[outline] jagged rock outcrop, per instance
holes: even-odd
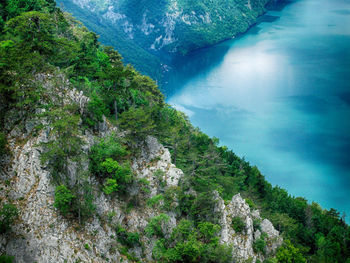
[[[217,193],[216,198],[218,201],[216,209],[217,213],[222,214],[219,222],[222,227],[220,242],[233,245],[234,249],[234,259],[240,262],[250,259],[254,262],[258,259],[262,261],[266,255],[272,254],[282,243],[283,239],[279,236],[279,232],[275,230],[272,224],[269,220],[265,219],[261,222],[262,219],[258,210],[251,211],[250,207],[240,195],[240,194],[235,195],[227,205]],[[267,250],[265,256],[261,253],[256,253],[253,249],[253,243],[257,241],[261,237],[261,233],[266,233]],[[239,233],[235,232],[234,228],[232,225],[232,221],[236,216],[243,220],[245,226],[243,231]],[[254,229],[254,220],[259,223],[259,229]]]

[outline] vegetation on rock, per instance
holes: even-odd
[[[150,219],[144,233],[129,232],[121,228],[117,229],[117,240],[128,248],[139,245],[140,235],[157,240],[152,255],[159,262],[230,262],[232,249],[219,243],[219,215],[214,212],[217,201],[214,190],[225,200],[230,200],[235,194],[239,193],[262,211],[262,216],[270,219],[286,240],[275,256],[270,255],[275,262],[346,262],[350,257],[350,228],[335,209],[325,210],[315,203],[309,204],[306,199],[292,197],[286,191],[267,182],[260,171],[219,143],[218,139],[211,138],[192,125],[184,114],[165,104],[164,98],[154,81],[142,75],[130,66],[124,66],[119,53],[112,48],[101,46],[96,35],[88,30],[69,15],[57,9],[52,1],[41,0],[1,1],[0,74],[0,95],[5,104],[1,106],[1,121],[8,116],[14,116],[10,126],[20,123],[22,119],[41,120],[42,125],[36,128],[47,135],[47,141],[40,145],[42,149],[42,164],[49,173],[56,188],[55,207],[63,214],[74,220],[87,220],[96,215],[92,177],[99,182],[100,194],[107,194],[111,198],[125,198],[129,207],[145,201],[130,195],[126,188],[139,184],[147,188],[147,182],[136,179],[129,164],[140,155],[139,149],[148,135],[154,136],[170,150],[173,163],[185,173],[178,187],[165,189],[166,184],[159,175],[159,184],[163,183],[164,206],[159,208],[161,213]],[[8,230],[14,222],[17,213],[13,206],[4,205],[1,211],[1,232]],[[120,134],[112,134],[103,138],[97,138],[99,125],[103,125],[104,115],[108,124],[116,126]],[[64,97],[75,89],[74,97],[83,94],[88,100],[85,111]],[[163,227],[170,219],[165,213],[170,210],[174,210],[178,224],[170,233],[164,233]],[[65,90],[55,90],[58,85],[48,88],[44,78],[58,84],[66,79]],[[266,246],[263,235],[255,245],[255,250],[264,253]],[[94,146],[87,150],[87,142],[82,139],[84,134],[90,134],[94,141]],[[158,197],[149,202],[151,207],[163,198]],[[1,132],[6,135],[12,128],[1,127]],[[1,152],[5,144],[3,135],[0,139]],[[207,7],[197,3],[198,9]]]

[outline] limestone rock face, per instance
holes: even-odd
[[[177,186],[181,177],[183,176],[183,172],[179,169],[175,167],[175,165],[171,163],[171,156],[168,149],[164,148],[154,137],[148,136],[145,143],[145,147],[142,148],[141,157],[135,161],[133,165],[133,169],[137,172],[139,178],[143,178],[147,179],[150,183],[151,189],[151,196],[156,195],[159,188],[159,183],[163,181],[166,182],[166,187]],[[156,172],[159,176],[153,176]]]
[[[2,170],[1,186],[6,190],[1,192],[1,198],[6,199],[5,192],[14,200],[20,212],[20,218],[10,235],[5,236],[0,238],[0,253],[5,252],[10,255],[14,255],[17,263],[48,262],[75,262],[79,260],[83,262],[119,262],[128,262],[118,252],[115,236],[115,231],[113,227],[117,224],[124,224],[128,230],[142,232],[152,217],[158,215],[157,211],[146,206],[136,207],[130,211],[124,211],[125,203],[115,198],[111,198],[102,194],[96,195],[95,203],[98,216],[81,226],[74,222],[64,218],[53,208],[54,198],[54,187],[51,182],[49,174],[42,165],[39,158],[41,149],[37,146],[42,142],[47,140],[45,130],[37,137],[29,139],[23,146],[14,144],[13,152],[14,158],[7,170]],[[181,171],[171,164],[169,151],[159,144],[156,139],[149,137],[141,157],[134,162],[135,171],[140,178],[147,178],[151,183],[151,193],[157,193],[159,186],[153,176],[155,171],[160,170],[164,172],[162,175],[167,185],[172,186],[176,185],[182,175]],[[146,256],[151,259],[153,246],[155,242],[144,237]],[[164,227],[171,229],[176,226],[176,218],[174,213],[169,213],[170,218],[169,223]],[[136,248],[135,255],[142,256],[142,251]],[[97,189],[97,182],[92,178],[92,184]],[[9,187],[4,184],[5,180],[10,181]],[[158,160],[152,164],[151,159]],[[105,222],[110,219],[111,223]]]
[[[261,218],[258,210],[251,211],[250,207],[240,195],[240,194],[235,195],[229,203],[225,205],[224,201],[217,194],[216,198],[218,202],[217,203],[216,212],[221,214],[220,225],[222,225],[220,242],[233,245],[234,249],[234,260],[241,262],[251,259],[255,262],[258,258],[261,262],[264,258],[263,254],[254,252],[253,247],[254,242],[261,237],[261,233],[259,229],[254,229],[254,220],[261,221]],[[261,231],[267,234],[266,240],[267,244],[267,255],[273,253],[282,243],[283,239],[279,236],[279,232],[275,230],[270,220],[264,219],[260,224]],[[238,217],[245,223],[245,228],[241,233],[236,233],[232,225],[232,219]]]

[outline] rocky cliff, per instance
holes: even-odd
[[[138,179],[146,179],[149,183],[149,191],[143,191],[138,183],[134,183],[128,186],[128,196],[126,200],[104,194],[100,189],[98,180],[90,176],[89,181],[94,190],[94,203],[96,207],[96,215],[82,225],[78,221],[62,216],[54,206],[55,191],[50,174],[40,159],[42,150],[41,143],[50,140],[50,125],[36,134],[34,127],[46,120],[30,119],[14,120],[9,114],[6,120],[8,132],[8,141],[11,154],[2,158],[0,173],[1,201],[12,201],[19,210],[19,216],[10,232],[0,237],[0,252],[15,256],[16,263],[79,262],[131,262],[137,260],[144,262],[153,261],[153,249],[158,239],[144,235],[147,226],[151,219],[164,213],[168,216],[169,220],[162,223],[162,229],[166,236],[170,235],[182,217],[175,208],[178,204],[175,198],[171,209],[164,210],[160,207],[152,207],[145,205],[147,200],[171,188],[176,188],[183,177],[183,172],[172,164],[169,151],[154,138],[149,136],[140,146],[140,154],[132,160],[132,170]],[[272,254],[283,241],[268,219],[262,220],[258,210],[251,210],[245,201],[239,194],[226,204],[216,191],[215,193],[216,205],[214,212],[219,216],[220,234],[220,242],[233,248],[232,262],[244,262],[249,259],[254,262]],[[60,75],[60,86],[57,87],[57,77],[54,82],[50,75],[42,75],[37,77],[46,90],[59,94],[65,104],[78,104],[81,112],[85,110],[89,99],[80,92],[66,88],[70,82]],[[106,120],[100,124],[97,132],[86,130],[82,136],[86,146],[81,150],[87,152],[98,138],[106,137],[112,133],[123,136],[122,132]],[[116,226],[121,226],[129,232],[140,233],[140,243],[126,252],[116,238]],[[261,239],[262,233],[265,233],[263,238],[266,243],[266,254],[253,251],[254,242]],[[244,223],[244,230],[240,232],[234,230],[232,224],[233,218],[241,218]],[[86,169],[72,163],[70,169],[70,178],[74,178],[80,169]]]

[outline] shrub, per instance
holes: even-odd
[[[279,263],[280,262],[286,262],[303,263],[307,262],[303,255],[302,256],[302,251],[294,246],[289,240],[285,240],[283,244],[277,251],[276,257]]]
[[[90,162],[90,169],[92,173],[98,176],[102,177],[109,176],[106,173],[106,168],[101,165],[109,158],[113,160],[120,161],[128,154],[128,152],[125,147],[121,144],[119,139],[115,135],[111,135],[111,136],[101,139],[100,142],[92,146],[89,154]]]
[[[245,200],[248,205],[249,205],[250,209],[256,209],[257,207],[253,201],[251,199],[247,198]]]
[[[126,186],[132,182],[133,178],[131,168],[129,164],[128,163],[121,165],[116,161],[111,158],[107,158],[100,166],[104,169],[104,173],[107,174],[109,178],[107,178],[105,184],[104,189],[103,189],[106,194],[111,194],[118,191],[124,191],[126,190]]]
[[[14,262],[14,258],[13,256],[5,255],[6,254],[0,256],[0,263],[12,263]]]
[[[63,215],[67,215],[72,209],[73,203],[76,196],[72,194],[71,190],[70,190],[64,185],[59,185],[61,186],[57,186],[55,190],[55,196],[54,207],[58,209]]]
[[[162,213],[162,214],[152,218],[149,222],[145,229],[146,234],[150,237],[154,236],[163,237],[164,235],[162,231],[162,224],[168,222],[170,218],[165,214]]]
[[[167,211],[173,211],[178,208],[178,205],[176,201],[177,197],[178,188],[176,187],[170,187],[165,191],[164,196],[164,202],[163,209]]]
[[[0,132],[0,156],[4,155],[6,152],[6,146],[7,142],[6,137],[4,133]]]
[[[154,196],[148,199],[147,202],[147,206],[151,207],[155,207],[156,205],[160,205],[159,204],[163,199],[164,201],[164,198],[162,194],[161,194]]]
[[[141,178],[137,180],[139,181],[138,182],[141,192],[145,194],[150,194],[151,192],[150,188],[149,190],[150,182],[145,178]]]
[[[91,249],[89,245],[90,244],[85,243],[84,246],[85,249],[89,251],[91,250]]]
[[[212,242],[216,243],[220,240],[219,239],[217,236],[221,228],[221,226],[216,224],[213,224],[209,222],[201,222],[200,224],[199,222],[198,229],[201,237],[204,241],[205,242]]]
[[[11,226],[16,218],[18,217],[18,211],[16,207],[14,205],[10,204],[4,204],[1,210],[0,211],[0,234],[4,234],[5,233],[11,229]]]
[[[265,255],[266,253],[266,243],[265,238],[267,235],[266,233],[262,233],[259,239],[255,240],[253,243],[253,249],[255,253],[261,253]]]
[[[118,241],[123,245],[128,246],[126,247],[131,248],[140,245],[140,237],[139,233],[135,232],[136,233],[131,232],[127,232],[126,229],[122,228],[121,226],[117,226],[116,231]]]
[[[259,219],[254,219],[253,222],[253,226],[254,230],[260,230],[261,232],[261,220]]]
[[[221,263],[228,263],[232,261],[232,250],[229,246],[219,244],[219,239],[217,236],[218,231],[220,230],[220,226],[207,222],[201,222],[196,230],[192,221],[184,219],[183,218],[172,232],[170,240],[162,239],[158,240],[153,250],[153,258],[161,262],[195,262],[214,263],[212,262]]]
[[[157,180],[159,184],[159,186],[164,188],[166,186],[166,182],[163,177],[165,176],[165,172],[159,169],[155,171],[153,175]]]
[[[241,233],[246,229],[245,221],[244,223],[243,219],[237,216],[233,218],[232,219],[232,228],[236,231],[234,232]]]

